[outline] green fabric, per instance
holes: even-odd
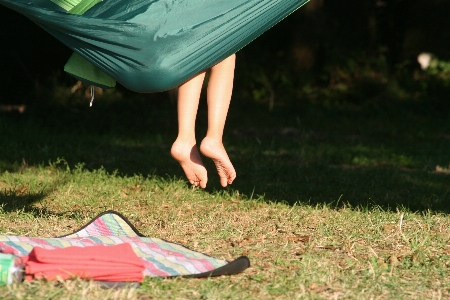
[[[74,52],[64,67],[64,71],[70,74],[77,79],[85,83],[97,86],[103,88],[112,88],[116,86],[116,81],[96,66],[75,52]],[[51,1],[70,13],[77,15],[82,15],[96,4],[103,0],[51,0]]]
[[[84,58],[78,54],[79,53],[74,52],[64,67],[64,71],[70,74],[80,81],[103,88],[112,88],[116,86],[116,81],[100,69]]]
[[[96,4],[101,2],[103,0],[83,0],[72,8],[68,12],[72,14],[81,15],[83,14],[91,8]]]
[[[68,11],[75,7],[79,2],[80,4],[80,0],[51,0],[51,1],[59,6],[65,10]]]
[[[105,0],[93,6],[81,15],[69,13],[49,0],[0,0],[0,4],[8,7],[24,15],[125,87],[136,92],[154,92],[167,90],[178,86],[202,71],[206,70],[242,48],[307,2],[307,0],[135,0],[131,1],[119,0]]]
[[[91,8],[96,4],[101,2],[103,0],[50,0],[54,3],[70,13],[73,14],[81,15]]]

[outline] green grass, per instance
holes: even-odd
[[[225,143],[238,174],[236,181],[226,189],[221,188],[212,164],[206,161],[210,179],[206,190],[195,189],[188,185],[179,166],[170,156],[169,151],[176,134],[176,109],[166,94],[140,95],[110,93],[96,99],[91,109],[87,98],[80,104],[72,97],[64,104],[40,103],[29,107],[25,113],[0,113],[0,233],[33,236],[55,236],[73,232],[100,212],[111,209],[121,212],[144,234],[169,240],[219,258],[230,259],[247,254],[253,266],[240,275],[207,279],[147,279],[140,289],[102,290],[90,283],[77,280],[58,283],[35,282],[0,288],[0,298],[11,299],[227,299],[286,299],[303,298],[326,299],[425,299],[450,297],[450,219],[448,215],[450,195],[450,132],[449,111],[423,101],[394,102],[382,107],[368,105],[330,106],[312,105],[305,101],[298,105],[278,106],[271,112],[265,107],[241,99],[238,91],[233,101],[226,127]],[[205,133],[206,111],[202,105],[198,118],[198,136]]]

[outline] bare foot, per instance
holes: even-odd
[[[187,178],[191,184],[205,188],[207,181],[207,171],[202,162],[200,155],[195,143],[194,144],[181,141],[177,139],[172,146],[171,151],[172,157],[178,161],[184,171]]]
[[[201,143],[200,148],[201,153],[207,157],[212,159],[216,166],[218,174],[220,178],[220,182],[223,187],[227,187],[227,184],[231,184],[236,177],[236,172],[221,141],[217,141],[211,138],[205,137]]]

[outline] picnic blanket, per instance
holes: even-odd
[[[113,211],[107,211],[100,214],[87,224],[75,232],[64,236],[52,238],[0,235],[0,252],[11,253],[20,256],[29,255],[35,246],[49,250],[74,246],[85,247],[102,245],[109,246],[128,243],[136,254],[143,262],[144,268],[143,275],[151,277],[174,277],[178,276],[189,277],[205,277],[238,274],[250,266],[249,258],[242,256],[232,261],[215,258],[205,254],[191,250],[179,244],[170,242],[157,238],[145,237],[120,213]]]

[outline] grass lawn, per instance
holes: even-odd
[[[271,113],[266,106],[249,103],[236,93],[230,109],[224,142],[239,175],[232,186],[221,188],[212,163],[205,161],[209,174],[208,188],[204,190],[190,187],[177,163],[170,156],[169,150],[176,135],[176,108],[167,94],[141,95],[113,92],[96,99],[91,109],[87,98],[81,106],[75,98],[64,104],[39,103],[29,106],[25,113],[7,112],[0,113],[0,234],[51,237],[73,232],[99,213],[109,209],[121,212],[145,235],[166,239],[218,258],[231,259],[247,254],[253,266],[236,276],[205,279],[146,279],[140,289],[101,290],[91,283],[77,280],[58,283],[34,282],[0,288],[0,298],[5,299],[274,299],[310,298],[315,299],[450,299],[450,111],[438,103],[422,101],[395,102],[382,105],[344,105],[336,106],[314,105],[302,100],[298,105],[276,106]],[[203,105],[198,114],[198,137],[205,135],[206,111]]]

